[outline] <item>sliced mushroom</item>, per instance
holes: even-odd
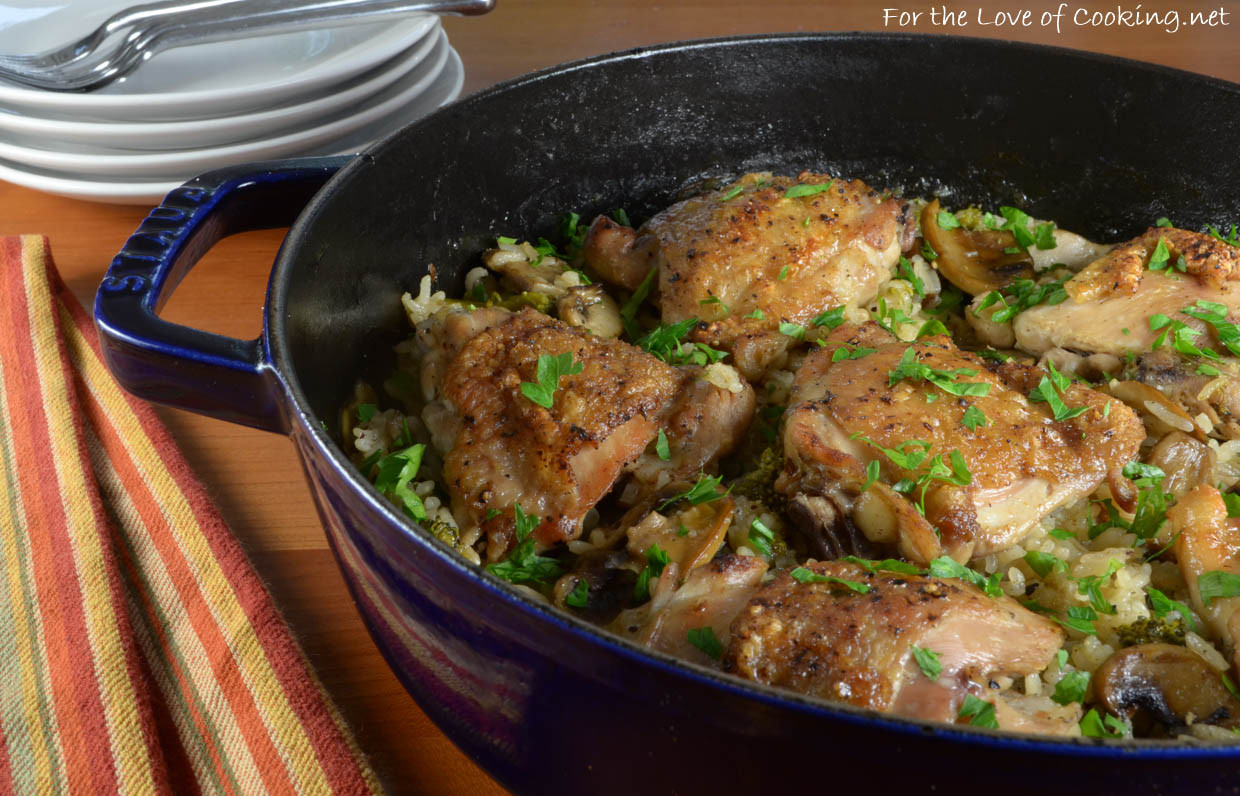
[[[1190,415],[1169,397],[1156,388],[1137,381],[1113,381],[1101,389],[1128,405],[1141,416],[1148,431],[1155,436],[1161,436],[1176,430],[1191,435],[1204,442],[1206,438],[1205,434]]]
[[[1034,273],[1032,261],[1027,253],[1019,251],[1015,255],[1006,252],[1016,248],[1015,238],[1010,232],[993,230],[970,230],[963,227],[945,230],[940,227],[937,219],[941,203],[936,199],[925,207],[921,216],[922,235],[938,255],[936,262],[939,271],[957,287],[974,296],[1003,288],[1019,278],[1031,278]]]
[[[1132,721],[1135,736],[1162,737],[1177,734],[1191,722],[1211,724],[1227,728],[1240,727],[1240,701],[1230,694],[1219,673],[1198,655],[1183,647],[1167,644],[1144,644],[1120,650],[1105,661],[1093,675],[1094,698],[1112,713]]]
[[[1179,431],[1171,431],[1160,440],[1146,458],[1147,463],[1157,466],[1167,475],[1161,488],[1179,498],[1201,484],[1211,482],[1217,457],[1216,453],[1206,444]]]
[[[614,299],[600,285],[592,284],[570,287],[559,298],[556,305],[558,317],[571,326],[584,327],[598,337],[618,337],[623,329],[618,307]]]
[[[651,512],[640,522],[628,529],[628,550],[635,555],[642,556],[655,544],[665,551],[671,561],[677,564],[681,573],[687,576],[691,570],[709,562],[720,549],[732,520],[735,503],[730,497],[689,507],[666,516],[656,511]]]

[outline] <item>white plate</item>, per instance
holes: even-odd
[[[68,142],[136,151],[219,146],[305,126],[378,93],[414,69],[432,50],[438,41],[438,17],[422,40],[390,61],[373,69],[354,82],[343,84],[341,88],[301,103],[254,113],[191,121],[151,122],[87,122],[46,118],[38,116],[0,112],[0,130],[9,133],[0,136],[0,141],[33,148],[46,148]]]
[[[180,176],[167,176],[150,180],[129,180],[90,175],[79,176],[26,167],[0,160],[0,180],[68,198],[117,204],[157,205],[166,194],[193,176],[196,171],[186,171]],[[357,152],[458,97],[464,82],[464,69],[458,54],[449,46],[447,64],[428,88],[408,104],[367,128],[321,146],[290,154],[309,156],[350,154]]]
[[[348,108],[324,123],[276,136],[222,146],[178,151],[146,153],[129,153],[102,147],[68,143],[58,150],[36,148],[0,141],[0,158],[25,166],[67,172],[131,178],[163,177],[173,173],[197,173],[237,162],[283,157],[340,138],[379,120],[408,104],[434,81],[446,64],[450,47],[445,33],[441,29],[436,33],[433,49],[416,67],[391,86],[352,108]]]
[[[0,82],[0,105],[46,116],[61,115],[67,118],[133,121],[144,120],[160,121],[203,118],[269,108],[364,73],[408,48],[439,22],[432,14],[409,18],[183,47],[161,53],[125,78],[91,93],[48,92]],[[132,4],[131,0],[76,0],[6,0],[0,4],[0,53],[35,53],[83,36],[115,11]]]

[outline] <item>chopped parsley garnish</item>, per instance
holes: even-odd
[[[1091,606],[1070,606],[1067,610],[1067,618],[1063,620],[1055,620],[1065,627],[1076,630],[1087,635],[1097,635],[1097,631],[1093,623],[1098,617],[1096,612]]]
[[[710,625],[699,628],[692,628],[687,631],[687,641],[712,659],[719,659],[723,653],[723,647]]]
[[[645,554],[647,561],[647,565],[638,576],[634,589],[633,598],[636,603],[644,602],[650,598],[649,587],[650,580],[659,577],[670,562],[670,556],[655,542],[646,550]]]
[[[1222,492],[1221,496],[1226,507],[1228,518],[1234,518],[1240,517],[1240,495],[1233,492]]]
[[[536,371],[537,383],[523,382],[519,385],[521,392],[531,402],[548,409],[552,407],[554,398],[560,379],[564,376],[581,373],[583,369],[583,362],[574,360],[571,351],[555,355],[539,354]]]
[[[1074,540],[1078,537],[1071,532],[1061,528],[1052,528],[1047,534],[1053,538],[1064,540]]]
[[[1123,469],[1122,473],[1138,487],[1137,505],[1131,523],[1122,523],[1116,512],[1111,524],[1125,528],[1141,539],[1146,540],[1154,537],[1165,520],[1169,494],[1161,490],[1161,484],[1165,476],[1164,472],[1156,466],[1131,461]],[[1108,506],[1109,513],[1113,510]]]
[[[638,346],[660,359],[672,365],[692,364],[702,366],[720,361],[727,356],[726,352],[718,350],[699,342],[685,343],[685,337],[700,323],[695,317],[673,324],[661,324],[635,342]]]
[[[832,331],[844,323],[844,306],[840,306],[821,313],[812,320],[811,324],[816,327],[826,327]]]
[[[1233,698],[1240,700],[1240,691],[1231,679],[1226,672],[1221,672],[1220,675],[1224,685]],[[1234,727],[1232,732],[1235,732]]]
[[[832,353],[831,362],[838,362],[846,360],[853,360],[860,359],[876,352],[876,349],[863,347],[852,348],[845,344],[839,347]]]
[[[783,334],[797,340],[803,340],[805,335],[805,328],[799,324],[788,322],[781,322],[778,327],[781,334]]]
[[[377,407],[375,404],[363,403],[358,405],[357,409],[358,419],[361,424],[369,423],[377,412]]]
[[[908,440],[894,449],[886,448],[860,433],[856,433],[850,438],[859,439],[876,448],[899,467],[914,472],[917,478],[904,478],[892,486],[895,491],[906,495],[920,489],[914,504],[921,514],[925,515],[925,496],[931,481],[939,481],[960,486],[968,486],[972,481],[971,474],[959,451],[955,449],[949,452],[946,462],[941,454],[937,454],[927,462],[926,458],[931,447],[930,443],[920,440]],[[924,462],[925,468],[919,471]]]
[[[1227,321],[1227,309],[1225,305],[1218,303],[1199,300],[1191,307],[1187,307],[1181,310],[1183,314],[1200,320],[1213,327],[1220,342],[1232,355],[1240,356],[1240,326]]]
[[[613,219],[624,226],[632,227],[633,226],[626,211],[622,208],[618,208],[613,210],[611,215]]]
[[[772,556],[774,541],[774,532],[759,519],[755,517],[751,522],[747,543],[753,550],[768,558]]]
[[[963,414],[961,422],[964,427],[972,431],[989,424],[989,420],[982,410],[973,405],[969,405]]]
[[[744,316],[745,319],[752,319],[763,320],[765,319],[765,315],[762,309],[759,308]]]
[[[1084,716],[1079,723],[1082,735],[1086,737],[1103,738],[1119,738],[1126,737],[1131,729],[1121,720],[1109,714],[1100,714],[1096,708],[1091,708]]]
[[[1034,550],[1028,550],[1023,559],[1039,577],[1045,578],[1052,572],[1067,572],[1068,566],[1066,562],[1052,554]]]
[[[1174,227],[1173,223],[1166,217],[1164,216],[1157,219],[1154,225],[1161,228]]]
[[[687,501],[689,505],[694,506],[724,498],[728,492],[720,492],[719,487],[722,481],[722,476],[710,477],[701,472],[696,483],[684,492],[670,498],[657,509],[661,512],[668,507],[682,500]]]
[[[714,304],[719,306],[724,311],[725,315],[730,313],[730,308],[718,297],[713,295],[705,299],[699,300],[699,305],[707,305]]]
[[[902,256],[899,259],[897,270],[897,277],[909,283],[912,287],[917,298],[924,298],[925,294],[925,286],[923,280],[917,276],[910,261]]]
[[[1101,591],[1101,584],[1107,580],[1121,568],[1122,564],[1115,559],[1111,559],[1107,569],[1102,575],[1081,577],[1077,581],[1078,593],[1088,597],[1092,608],[1099,614],[1115,615],[1117,611],[1116,607],[1105,598]]]
[[[986,576],[956,561],[948,556],[944,555],[931,561],[928,572],[931,576],[943,578],[952,578],[959,579],[971,584],[984,591],[988,596],[998,597],[1002,595],[1002,590],[999,585],[1002,579],[1002,574],[997,572]]]
[[[917,360],[917,350],[910,345],[905,351],[895,369],[889,371],[889,386],[893,386],[900,381],[907,379],[911,381],[925,381],[933,384],[949,394],[957,396],[985,396],[990,392],[991,384],[987,382],[957,382],[956,378],[977,376],[979,370],[972,368],[961,368],[950,370],[935,369]]]
[[[980,316],[981,311],[997,303],[1002,305],[1002,309],[995,311],[991,316],[991,320],[996,323],[1008,323],[1021,312],[1043,303],[1053,306],[1068,300],[1064,285],[1071,276],[1071,273],[1057,280],[1040,285],[1029,279],[1018,279],[1000,291],[992,291],[985,296],[974,312],[974,316]]]
[[[1055,228],[1052,221],[1037,225],[1032,232],[1029,227],[1031,220],[1027,214],[1017,208],[1008,206],[1000,206],[1000,213],[1006,221],[999,228],[1008,231],[1013,235],[1020,251],[1028,252],[1029,248],[1035,246],[1039,249],[1048,250],[1056,247],[1053,233]]]
[[[924,259],[930,261],[938,260],[938,254],[928,241],[923,241],[923,245],[920,252]]]
[[[859,594],[867,594],[871,589],[867,584],[826,575],[820,575],[804,567],[797,567],[790,572],[791,577],[801,583],[829,583],[843,586]]]
[[[658,272],[657,267],[652,267],[628,300],[621,308],[619,313],[627,336],[630,341],[636,341],[641,335],[641,331],[636,322],[636,315],[641,305],[648,297],[657,278]]]
[[[1076,417],[1088,411],[1088,406],[1070,408],[1066,405],[1061,396],[1071,384],[1070,378],[1059,373],[1055,367],[1053,361],[1048,360],[1049,375],[1044,375],[1038,385],[1029,394],[1029,399],[1034,402],[1047,402],[1052,411],[1055,421],[1065,421]]]
[[[881,463],[876,459],[870,461],[866,467],[866,472],[867,476],[860,491],[865,492],[877,481],[881,475]]]
[[[784,265],[781,269],[777,277],[777,280],[782,281],[786,279],[788,275],[789,269],[789,265]]]
[[[566,604],[572,607],[581,608],[589,607],[589,582],[584,578],[578,580],[574,588],[565,598]]]
[[[834,179],[824,184],[799,184],[788,188],[784,194],[784,198],[797,198],[814,195],[827,191],[833,186]]]
[[[736,185],[720,198],[721,202],[729,201],[742,193],[744,189],[742,185]]]
[[[1075,702],[1079,703],[1084,701],[1089,688],[1090,676],[1089,672],[1078,671],[1065,673],[1057,684],[1051,699],[1058,704],[1065,705]]]
[[[867,570],[871,574],[876,574],[880,571],[886,571],[899,574],[912,575],[924,574],[918,568],[904,561],[889,558],[881,560],[865,559],[855,556],[844,556],[841,560],[856,564]]]
[[[1190,608],[1185,603],[1171,599],[1161,591],[1153,587],[1146,587],[1147,595],[1151,609],[1157,617],[1164,617],[1173,612],[1177,613],[1195,633],[1198,629],[1198,623],[1191,612]]]
[[[531,534],[541,521],[538,516],[525,514],[518,503],[513,505],[517,544],[511,552],[506,560],[487,565],[486,570],[497,576],[514,583],[526,583],[545,584],[559,577],[562,572],[560,565],[555,559],[538,555],[535,551],[535,541]]]
[[[939,335],[951,335],[945,324],[937,319],[930,319],[923,324],[917,333],[916,338],[918,340],[927,337]]]
[[[410,486],[420,467],[426,446],[419,442],[380,458],[373,466],[377,467],[374,479],[374,485],[379,492],[393,499],[404,511],[410,517],[416,521],[425,521],[428,516],[423,502]],[[367,472],[371,468],[363,466]]]
[[[1148,261],[1147,266],[1148,270],[1157,271],[1167,269],[1170,263],[1170,253],[1164,238],[1160,237],[1158,242]]]
[[[661,461],[670,461],[670,447],[666,433],[663,429],[659,429],[656,441],[656,454]]]
[[[1200,597],[1208,608],[1214,599],[1222,599],[1240,596],[1240,575],[1218,570],[1212,570],[1199,575],[1197,580]]]
[[[939,660],[939,654],[912,644],[911,649],[913,658],[924,675],[929,679],[936,682],[942,671],[942,666]]]
[[[960,223],[954,214],[945,210],[941,210],[937,212],[936,220],[939,227],[944,230],[951,230],[960,227]]]
[[[1152,332],[1162,330],[1151,345],[1151,350],[1156,350],[1169,340],[1171,347],[1179,353],[1186,356],[1197,356],[1217,360],[1221,356],[1211,348],[1200,348],[1193,341],[1202,334],[1199,330],[1191,328],[1181,321],[1175,320],[1164,314],[1158,313],[1149,317],[1149,325]],[[1184,311],[1188,314],[1190,307]]]
[[[1219,229],[1211,225],[1207,225],[1205,232],[1212,237],[1224,243],[1234,246],[1240,246],[1240,229],[1236,224],[1232,224],[1229,235],[1224,238]]]
[[[995,704],[980,699],[972,694],[966,694],[964,701],[958,711],[958,718],[967,718],[970,725],[995,729],[999,726],[995,716]]]
[[[1013,355],[991,348],[987,347],[976,352],[981,358],[1002,363],[1010,361],[1014,358]]]

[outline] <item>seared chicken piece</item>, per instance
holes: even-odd
[[[470,338],[451,363],[443,377],[443,393],[460,418],[460,431],[443,464],[454,513],[487,528],[489,560],[498,560],[513,543],[513,504],[520,503],[524,513],[542,518],[533,536],[544,545],[578,537],[584,514],[609,491],[624,466],[638,457],[656,434],[661,416],[682,381],[679,372],[652,356],[623,342],[595,337],[528,308]],[[570,353],[583,370],[559,378],[548,410],[522,393],[522,383],[536,383],[539,356]],[[502,512],[487,520],[491,508]]]
[[[689,631],[709,627],[721,644],[726,647],[730,639],[729,628],[733,620],[755,594],[768,567],[764,559],[729,555],[692,570],[680,587],[673,590],[667,586],[678,577],[672,566],[665,571],[651,604],[649,619],[636,635],[640,643],[683,659],[710,665],[718,664],[689,641]]]
[[[636,479],[651,490],[679,480],[694,480],[702,469],[733,450],[743,437],[753,417],[756,402],[753,388],[725,364],[709,365],[734,378],[708,380],[705,368],[690,366],[678,368],[682,381],[673,403],[667,411],[661,426],[667,437],[669,459],[663,460],[656,451],[648,450],[630,469]],[[721,388],[716,380],[727,385]]]
[[[994,600],[962,581],[882,572],[875,574],[847,562],[806,563],[805,567],[815,575],[839,580],[800,583],[785,571],[761,588],[733,622],[722,667],[749,679],[817,697],[904,716],[936,721],[954,721],[966,694],[987,695],[987,682],[999,675],[1019,676],[1044,670],[1063,642],[1064,634],[1053,622],[1028,610],[1006,596]],[[934,653],[943,670],[932,681],[913,659],[913,646]],[[856,584],[862,594],[840,581]]]
[[[960,560],[1001,550],[1017,542],[1043,515],[1091,493],[1107,478],[1118,479],[1123,466],[1134,458],[1145,435],[1139,420],[1129,408],[1099,393],[1073,383],[1062,394],[1069,407],[1088,407],[1080,416],[1056,422],[1047,403],[1032,403],[1026,396],[1044,374],[1035,368],[1008,363],[1000,374],[990,372],[980,358],[957,349],[945,335],[907,345],[872,323],[861,326],[843,326],[834,331],[823,348],[810,354],[797,374],[785,421],[784,440],[787,462],[776,488],[785,494],[820,494],[848,506],[867,479],[866,464],[877,460],[886,484],[906,484],[906,497],[923,506],[925,518],[941,531],[943,548]],[[987,394],[960,398],[925,380],[892,376],[907,369],[910,362],[953,384],[989,384]],[[852,513],[857,523],[887,522],[908,525],[914,515],[881,508],[891,500],[878,500],[864,512]],[[925,452],[912,467],[903,467],[881,450]],[[971,407],[984,415],[985,424],[964,423]],[[874,351],[854,359],[837,357],[836,352],[857,352],[863,347]],[[953,452],[968,470],[963,478],[951,468]],[[943,478],[929,478],[937,461]],[[873,540],[882,530],[863,528]],[[925,528],[914,528],[915,536],[925,539]]]
[[[1200,578],[1213,571],[1234,577],[1240,576],[1240,522],[1228,517],[1227,509],[1218,490],[1209,485],[1201,485],[1175,503],[1167,513],[1172,532],[1176,534],[1174,548],[1181,572],[1188,585],[1193,609],[1209,623],[1214,636],[1222,641],[1231,654],[1235,671],[1240,673],[1240,610],[1240,597],[1216,597],[1207,605],[1201,594]]]
[[[754,379],[791,341],[777,331],[782,321],[806,325],[823,311],[840,306],[856,307],[872,300],[881,284],[892,277],[901,249],[910,245],[915,227],[906,202],[886,197],[863,183],[806,172],[794,178],[751,173],[729,186],[677,203],[650,219],[640,230],[630,230],[602,217],[593,224],[584,244],[584,261],[603,278],[633,289],[653,267],[658,269],[659,307],[665,324],[697,317],[707,322],[695,332],[696,339],[731,351],[740,371]],[[760,310],[762,318],[746,317]]]

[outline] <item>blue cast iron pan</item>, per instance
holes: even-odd
[[[455,742],[507,787],[528,794],[821,792],[851,787],[881,792],[1224,793],[1240,788],[1240,747],[1052,741],[908,722],[783,694],[646,652],[565,615],[528,601],[461,560],[394,510],[353,470],[329,430],[355,379],[391,368],[391,345],[407,333],[398,298],[433,266],[438,285],[452,294],[495,236],[548,233],[567,209],[589,216],[621,206],[638,219],[671,202],[687,182],[761,169],[791,172],[806,168],[866,178],[871,184],[945,196],[950,204],[1012,204],[1098,239],[1134,236],[1160,215],[1192,228],[1240,219],[1240,86],[1165,68],[1053,48],[947,37],[826,34],[725,39],[675,44],[610,55],[529,75],[473,96],[408,127],[355,159],[287,160],[206,174],[171,193],[114,259],[94,308],[108,363],[123,386],[144,398],[288,435],[297,447],[333,549],[364,621],[408,691]],[[236,341],[168,323],[155,315],[181,277],[217,239],[229,233],[293,224],[272,270],[261,337]]]

